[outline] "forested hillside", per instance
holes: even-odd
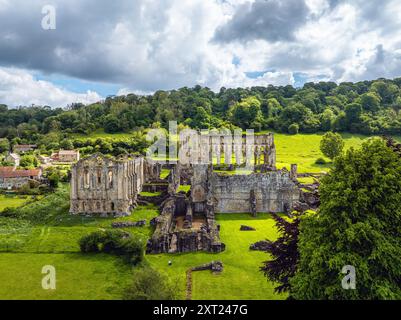
[[[303,88],[296,89],[292,86],[276,87],[275,86],[231,89],[222,88],[218,93],[199,86],[169,91],[160,91],[148,96],[131,95],[108,98],[104,101],[89,105],[74,104],[63,109],[53,109],[47,106],[37,106],[10,108],[0,104],[0,137],[11,140],[17,137],[33,143],[49,132],[80,133],[88,134],[101,128],[110,133],[138,130],[150,127],[167,127],[168,120],[176,120],[183,125],[198,128],[240,127],[244,129],[267,130],[294,134],[298,132],[309,133],[321,131],[333,131],[369,134],[401,134],[401,78],[391,80],[381,79],[374,81],[366,81],[355,83],[342,83],[338,85],[333,82],[307,83]]]

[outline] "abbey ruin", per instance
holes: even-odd
[[[198,251],[219,252],[224,250],[225,246],[220,240],[219,232],[220,228],[215,219],[215,214],[234,213],[249,213],[255,216],[259,213],[268,213],[289,212],[301,201],[301,193],[297,179],[297,166],[292,164],[290,172],[286,169],[276,170],[276,152],[273,133],[254,137],[243,136],[239,139],[213,135],[201,135],[195,144],[186,137],[180,137],[180,152],[177,163],[162,164],[171,171],[167,179],[160,179],[161,164],[141,157],[129,157],[118,159],[108,158],[98,154],[81,160],[72,167],[71,190],[71,213],[107,216],[122,216],[129,215],[140,199],[141,191],[160,191],[160,215],[151,222],[155,225],[155,231],[147,245],[147,253],[169,253]],[[190,192],[179,191],[180,185],[190,185]]]

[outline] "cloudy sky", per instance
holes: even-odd
[[[401,75],[401,4],[399,0],[166,0],[0,0],[0,102],[11,106],[37,104],[64,106],[73,102],[90,103],[111,95],[133,92],[141,94],[151,93],[159,89],[171,89],[199,84],[218,91],[220,87],[246,87],[256,85],[292,85],[299,86],[308,81],[332,80],[337,82],[367,80],[383,77],[393,78]],[[56,10],[56,30],[42,29],[42,20],[47,16],[41,12],[45,5],[52,5]]]

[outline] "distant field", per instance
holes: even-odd
[[[97,130],[99,131],[94,132],[89,135],[79,134],[70,134],[70,137],[74,139],[82,140],[93,139],[106,138],[116,140],[125,140],[129,139],[133,137],[133,133],[116,133],[112,134],[110,133],[106,133],[102,130]]]
[[[299,172],[317,172],[328,171],[331,165],[318,165],[314,162],[321,157],[330,163],[330,160],[324,157],[320,150],[320,144],[323,134],[301,134],[295,135],[275,134],[275,142],[277,150],[277,166],[280,168],[285,166],[288,170],[291,164],[298,164]],[[348,149],[352,147],[358,148],[364,140],[368,138],[367,136],[360,135],[342,134],[345,144],[345,148]]]
[[[291,164],[298,164],[299,172],[308,172],[315,173],[328,171],[330,168],[330,164],[322,165],[315,164],[316,160],[321,157],[324,158],[323,154],[320,151],[320,143],[323,133],[290,135],[287,134],[275,133],[275,140],[277,151],[277,164],[279,168],[286,167],[289,169]],[[131,133],[125,133],[109,134],[99,131],[88,136],[75,134],[71,136],[80,139],[88,139],[107,138],[115,140],[124,140],[131,139],[134,135]],[[346,149],[353,147],[359,147],[364,139],[368,138],[368,136],[347,133],[342,135],[345,141]],[[396,139],[401,141],[401,137],[395,137]],[[267,133],[266,132],[257,133],[259,134]],[[328,161],[329,163],[329,159],[325,158]]]

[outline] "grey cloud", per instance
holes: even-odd
[[[288,41],[293,40],[295,31],[307,21],[307,16],[309,11],[307,6],[303,0],[257,0],[252,3],[246,3],[238,7],[232,19],[225,25],[219,28],[216,32],[214,40],[218,42],[245,41],[259,40],[260,39],[274,42],[277,41]]]
[[[104,0],[87,0],[83,1],[75,0],[64,1],[60,0],[42,0],[31,2],[24,0],[12,0],[4,10],[0,10],[0,66],[24,68],[31,70],[38,70],[45,73],[57,73],[92,81],[114,82],[125,83],[129,82],[141,87],[140,79],[136,79],[134,74],[141,76],[141,70],[135,71],[136,61],[138,55],[145,59],[151,59],[151,48],[157,47],[157,38],[154,34],[163,34],[165,26],[168,20],[166,13],[169,7],[169,2],[147,2],[143,0],[132,1],[128,0],[112,1]],[[137,49],[132,52],[118,52],[114,43],[130,48],[129,44],[120,43],[119,34],[112,33],[120,23],[128,27],[130,35],[135,38]],[[57,18],[57,30],[43,30],[40,25],[43,17],[41,11],[43,6],[48,4],[56,6]],[[143,86],[147,86],[151,81],[143,80]]]

